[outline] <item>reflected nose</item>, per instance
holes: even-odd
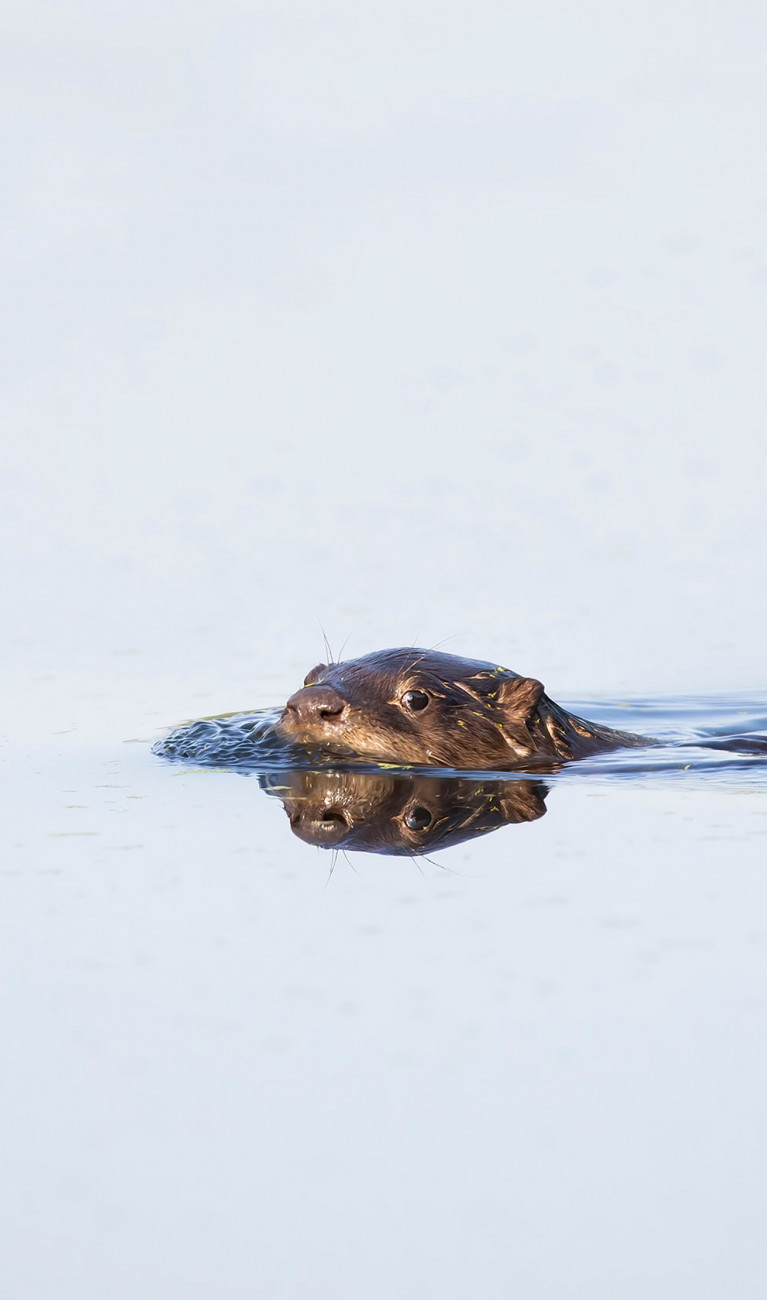
[[[286,712],[293,722],[304,725],[316,725],[327,722],[338,721],[346,708],[346,702],[341,695],[330,686],[318,685],[300,689],[289,698],[286,704]]]
[[[289,818],[292,832],[305,842],[313,845],[334,846],[342,842],[353,826],[342,810],[335,808],[309,809],[292,813]]]

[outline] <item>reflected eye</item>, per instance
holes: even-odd
[[[306,686],[313,685],[328,666],[324,664],[317,664],[306,676],[303,685]]]
[[[406,826],[410,829],[415,831],[425,829],[432,823],[432,816],[428,809],[422,806],[416,806],[407,813],[404,819]]]
[[[424,691],[415,689],[407,691],[403,694],[401,703],[410,711],[421,711],[427,707],[430,701],[430,696]]]

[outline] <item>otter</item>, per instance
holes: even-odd
[[[171,760],[252,770],[321,769],[333,766],[384,765],[478,771],[523,770],[552,773],[568,761],[611,750],[652,746],[658,741],[590,722],[567,711],[546,696],[541,682],[496,664],[428,650],[402,648],[379,651],[356,659],[315,666],[283,708],[222,715],[190,722],[170,732],[153,746],[154,752]]]
[[[573,715],[546,696],[542,682],[495,664],[425,649],[397,647],[342,662],[317,665],[288,700],[274,730],[286,743],[345,758],[408,766],[499,771],[557,764],[610,750],[653,745],[652,739],[615,730]]]

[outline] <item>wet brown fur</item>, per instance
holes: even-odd
[[[304,686],[290,698],[276,728],[285,740],[316,746],[338,754],[406,765],[448,767],[461,770],[505,770],[534,766],[537,760],[565,761],[607,750],[647,745],[646,738],[610,729],[572,715],[545,695],[542,683],[498,665],[433,651],[407,648],[386,650],[340,663],[320,664],[307,675]],[[411,711],[404,701],[408,691],[425,692],[429,704],[420,711]]]

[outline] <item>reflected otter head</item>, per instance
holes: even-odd
[[[413,856],[448,847],[508,824],[533,821],[545,815],[547,787],[540,781],[518,780],[473,780],[466,778],[416,776],[346,771],[295,771],[261,778],[263,789],[281,799],[294,834],[307,843],[324,847]]]
[[[470,769],[507,768],[524,762],[542,749],[529,730],[544,692],[541,682],[489,663],[437,652],[409,648],[386,650],[337,664],[320,664],[307,675],[303,687],[289,698],[276,729],[287,740],[319,746],[334,753],[410,765],[439,766]],[[557,753],[551,745],[546,752]]]

